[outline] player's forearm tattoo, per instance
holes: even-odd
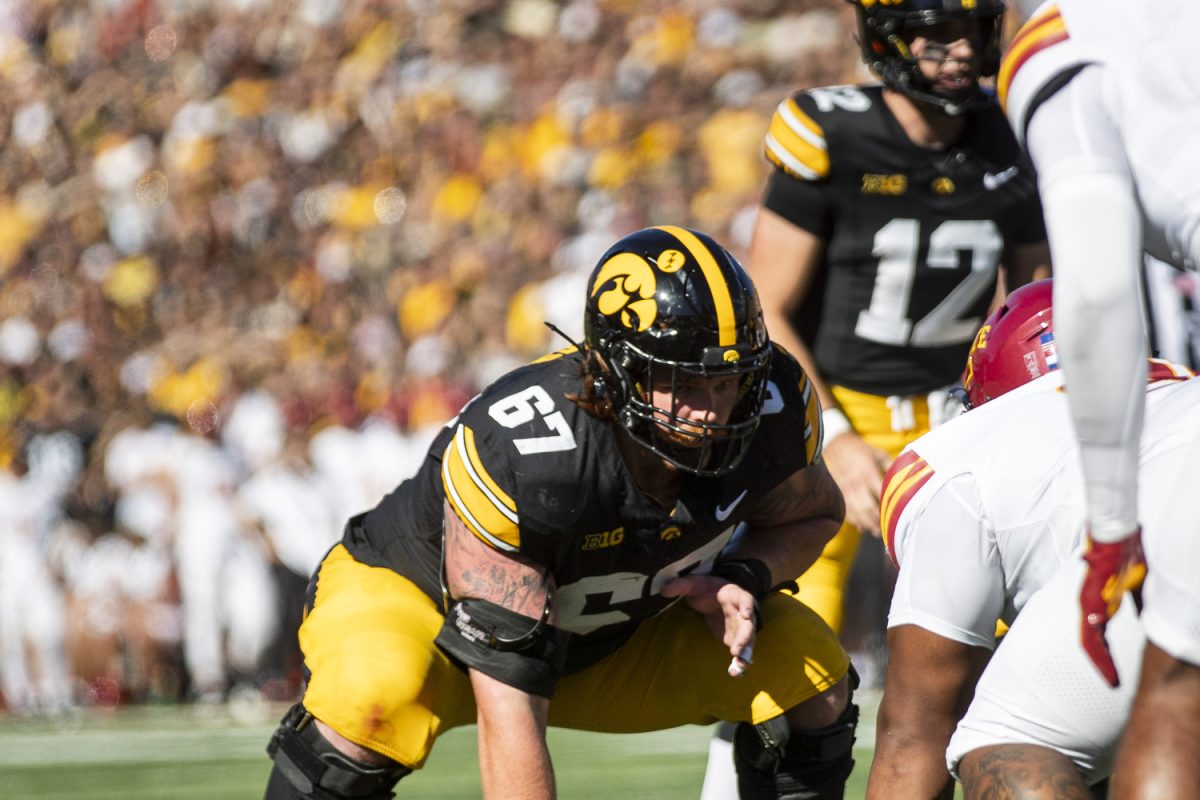
[[[451,595],[457,598],[469,597],[485,599],[509,609],[533,617],[541,616],[545,602],[547,588],[543,570],[495,550],[474,536],[450,510],[445,516],[446,578]]]
[[[987,800],[1016,800],[1029,797],[1051,797],[1062,800],[1093,800],[1093,795],[1085,786],[1073,764],[1064,757],[1043,748],[1013,745],[992,750],[977,758],[964,760],[962,772],[963,785],[967,796]]]

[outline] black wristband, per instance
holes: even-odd
[[[769,569],[764,562],[756,558],[744,558],[717,561],[709,574],[722,578],[746,590],[757,600],[761,600],[771,589],[771,578]]]

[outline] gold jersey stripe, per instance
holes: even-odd
[[[1148,381],[1152,383],[1157,381],[1168,380],[1174,381],[1181,380],[1186,380],[1196,377],[1196,373],[1186,366],[1181,364],[1177,364],[1163,359],[1149,358]]]
[[[671,234],[688,250],[699,265],[709,287],[716,312],[718,328],[718,344],[722,346],[732,346],[737,344],[737,326],[730,289],[712,252],[690,231],[676,226],[660,226],[659,229]]]
[[[1012,82],[1019,68],[1035,54],[1068,38],[1066,24],[1057,6],[1055,5],[1047,8],[1045,13],[1030,19],[1017,34],[1004,56],[997,79],[997,92],[1002,108],[1007,109],[1007,101]]]
[[[578,348],[574,345],[569,345],[565,347],[534,359],[531,364],[539,364],[560,359],[577,352]]]
[[[812,464],[816,463],[823,449],[823,427],[821,421],[821,409],[811,382],[806,374],[802,373],[800,383],[801,392],[805,408],[805,443],[807,463]]]
[[[460,518],[475,535],[493,547],[510,552],[518,550],[520,543],[518,519],[515,503],[500,488],[483,467],[476,449],[473,431],[465,425],[460,425],[453,440],[444,452],[442,475],[447,498]]]
[[[830,171],[830,165],[825,136],[822,127],[800,108],[791,97],[780,104],[772,118],[766,138],[765,150],[768,160],[788,172],[805,179],[813,180],[827,177]]]

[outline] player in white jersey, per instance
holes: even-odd
[[[889,661],[868,797],[932,797],[949,790],[951,773],[961,776],[967,797],[990,796],[1000,779],[1008,789],[1054,786],[1055,797],[1090,797],[1088,786],[1106,778],[1134,688],[1108,688],[1076,641],[1078,593],[1084,567],[1077,554],[1083,539],[1083,502],[1077,452],[1057,364],[1050,306],[1052,283],[1043,280],[1015,291],[979,331],[963,380],[972,410],[911,444],[890,469],[882,497],[881,526],[899,574],[889,616]],[[1163,480],[1186,449],[1187,435],[1200,427],[1200,382],[1184,383],[1188,370],[1156,361],[1152,375],[1144,468],[1153,479],[1144,484],[1146,502],[1162,499]],[[1126,607],[1109,629],[1122,669],[1136,670],[1143,640],[1132,609]],[[994,624],[998,618],[1013,626],[995,654]]]
[[[1138,504],[1138,446],[1145,397],[1138,387],[1146,353],[1138,282],[1143,251],[1177,265],[1200,268],[1200,150],[1194,144],[1200,127],[1200,83],[1196,79],[1194,36],[1200,25],[1200,5],[1191,0],[1163,0],[1134,4],[1105,0],[1060,0],[1037,11],[1013,40],[998,77],[998,88],[1015,131],[1023,139],[1037,168],[1055,272],[1060,349],[1085,478],[1089,543],[1084,555],[1090,567],[1080,595],[1084,647],[1110,684],[1119,680],[1104,640],[1105,627],[1127,589],[1138,587],[1146,573]],[[1161,566],[1149,561],[1144,624],[1150,643],[1115,787],[1117,797],[1136,797],[1151,780],[1172,796],[1200,797],[1200,609],[1194,576],[1200,553],[1192,552],[1197,526],[1189,504],[1180,501],[1163,531]],[[1173,497],[1194,498],[1200,481],[1195,463],[1183,470]]]

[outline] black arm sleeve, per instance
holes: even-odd
[[[445,621],[435,640],[438,647],[460,666],[475,669],[495,679],[527,693],[550,699],[563,670],[570,633],[484,600],[469,599],[453,602]]]

